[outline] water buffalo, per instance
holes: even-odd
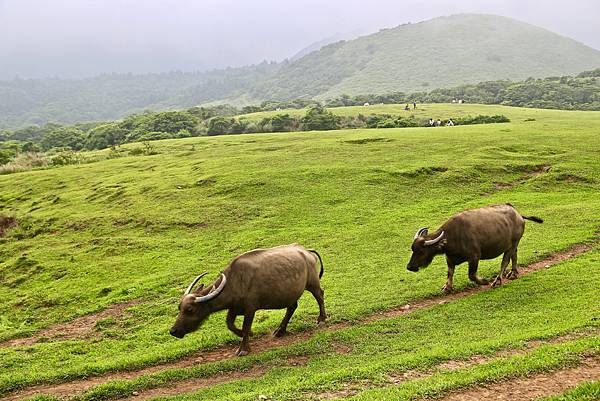
[[[421,228],[415,234],[412,245],[412,256],[407,266],[408,270],[415,272],[431,263],[435,255],[445,254],[448,268],[448,277],[445,286],[441,289],[446,292],[452,291],[454,270],[456,266],[466,261],[469,265],[469,279],[480,285],[486,285],[487,281],[477,276],[478,262],[482,259],[493,259],[504,253],[502,261],[500,272],[493,282],[493,286],[500,285],[509,261],[512,260],[512,268],[507,278],[513,279],[517,277],[517,248],[524,231],[525,223],[524,218],[542,224],[542,219],[532,216],[523,216],[510,204],[504,205],[495,205],[463,211],[453,216],[434,233],[429,234],[427,228]]]
[[[207,273],[200,274],[188,287],[179,305],[179,314],[175,323],[170,330],[170,334],[181,339],[187,334],[198,329],[203,321],[212,313],[222,310],[228,310],[226,321],[228,329],[243,339],[235,355],[242,356],[250,352],[249,341],[253,319],[256,311],[260,309],[288,309],[274,336],[284,336],[289,321],[297,307],[297,301],[305,290],[311,292],[319,306],[320,312],[317,323],[324,322],[327,318],[324,305],[324,292],[319,284],[323,273],[323,264],[320,256],[315,250],[308,250],[297,243],[268,249],[258,249],[247,252],[233,259],[217,280],[207,288],[202,285],[192,293],[193,286]],[[235,320],[238,315],[244,315],[242,330],[236,327]],[[320,272],[317,271],[317,257],[320,263]]]

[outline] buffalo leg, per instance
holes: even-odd
[[[506,276],[505,275],[506,269],[510,261],[513,252],[514,251],[510,250],[506,252],[505,252],[502,259],[500,270],[499,274],[496,277],[492,283],[492,287],[496,287],[501,285],[502,283],[502,278]]]
[[[279,326],[275,331],[273,334],[277,337],[280,337],[286,334],[287,326],[289,321],[296,309],[298,305],[296,301],[294,304],[287,308],[286,313],[282,321]]]
[[[255,314],[255,310],[253,310],[245,313],[244,318],[242,329],[242,340],[239,348],[236,353],[237,356],[244,356],[248,354],[250,350],[249,343],[249,339],[251,331],[251,328]]]
[[[511,270],[508,275],[507,278],[511,279],[515,279],[518,277],[518,273],[517,266],[518,268],[517,259],[517,248],[515,248],[511,258],[512,264]]]
[[[315,286],[317,287],[311,288],[309,290],[312,294],[316,300],[319,306],[319,312],[320,310],[319,316],[317,320],[317,324],[321,323],[326,321],[327,317],[325,309],[324,300],[324,290],[321,289],[320,286]]]
[[[455,265],[449,260],[451,259],[446,258],[448,269],[447,277],[447,281],[445,285],[443,286],[442,291],[446,293],[448,293],[452,292],[453,288],[453,277],[455,269]]]
[[[228,329],[233,332],[233,333],[239,337],[243,337],[242,330],[241,330],[235,326],[235,322],[237,315],[236,313],[235,313],[230,309],[227,314],[226,321]]]
[[[473,259],[468,262],[469,266],[468,271],[469,279],[479,285],[484,285],[488,284],[488,281],[477,276],[478,262],[480,261],[477,259]]]

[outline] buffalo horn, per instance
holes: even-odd
[[[425,246],[429,246],[437,243],[441,240],[444,235],[444,231],[440,231],[442,232],[435,238],[431,240],[426,240],[424,243]]]
[[[184,295],[186,295],[190,294],[193,288],[196,284],[204,275],[208,274],[208,272],[205,272],[200,275],[196,277],[188,287],[185,292]]]
[[[217,288],[213,291],[209,292],[207,295],[196,297],[195,301],[193,302],[197,303],[201,303],[206,302],[216,297],[223,289],[226,283],[226,277],[222,272],[221,275],[221,282]]]
[[[428,230],[428,228],[427,227],[423,227],[416,231],[413,241],[414,240],[415,240],[422,235],[426,235]]]

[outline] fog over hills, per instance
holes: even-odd
[[[17,127],[29,124],[43,124],[49,121],[68,123],[80,121],[113,119],[146,109],[176,109],[211,103],[227,102],[236,105],[254,104],[266,100],[287,100],[297,98],[325,99],[343,94],[380,93],[399,91],[427,90],[489,80],[505,79],[518,80],[527,78],[566,75],[600,67],[600,51],[542,28],[506,17],[478,14],[460,14],[412,24],[404,24],[351,40],[335,42],[321,47],[321,43],[314,44],[316,51],[304,50],[305,56],[277,63],[265,62],[251,66],[190,73],[177,72],[141,75],[123,74],[107,74],[85,79],[19,79],[0,82],[0,127]]]

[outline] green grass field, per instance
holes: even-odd
[[[578,243],[595,240],[600,223],[600,112],[570,112],[473,105],[420,105],[417,111],[405,112],[400,105],[332,109],[340,115],[379,113],[416,113],[422,118],[504,113],[512,123],[456,127],[348,130],[193,138],[155,142],[158,155],[125,157],[84,164],[0,176],[0,213],[16,217],[22,224],[0,239],[0,340],[32,335],[43,328],[129,300],[142,300],[123,316],[98,322],[93,338],[56,341],[50,337],[30,346],[0,347],[0,394],[39,383],[51,383],[172,361],[200,350],[237,340],[225,327],[223,313],[212,316],[198,332],[180,341],[168,335],[182,290],[197,273],[207,270],[213,278],[235,256],[248,249],[298,242],[320,251],[326,271],[322,281],[331,322],[355,321],[369,314],[439,294],[446,275],[443,257],[418,274],[406,271],[413,234],[421,226],[437,227],[455,212],[472,207],[510,201],[520,212],[545,218],[544,225],[528,223],[518,254],[523,265]],[[530,339],[549,338],[598,324],[600,255],[597,250],[546,271],[535,273],[495,290],[402,317],[359,325],[331,333],[320,333],[307,342],[190,369],[164,371],[129,382],[118,382],[88,391],[87,399],[108,399],[172,381],[265,365],[270,369],[263,377],[214,386],[190,398],[255,400],[260,393],[279,399],[306,399],[357,380],[379,383],[389,372],[431,368],[441,361],[521,347]],[[597,334],[582,339],[540,348],[526,355],[493,360],[470,371],[442,372],[421,380],[357,393],[358,399],[412,399],[490,380],[577,364],[579,352],[600,352]],[[304,295],[290,325],[291,333],[314,327],[318,309],[311,296]],[[259,312],[252,330],[258,336],[275,329],[284,311]],[[277,360],[290,355],[307,356],[310,362],[302,367],[279,366]],[[498,270],[500,260],[481,262],[480,273],[489,278]],[[464,265],[455,275],[455,290],[470,287]],[[352,351],[345,355],[334,352],[333,342],[349,344]],[[261,118],[265,112],[247,118]]]

